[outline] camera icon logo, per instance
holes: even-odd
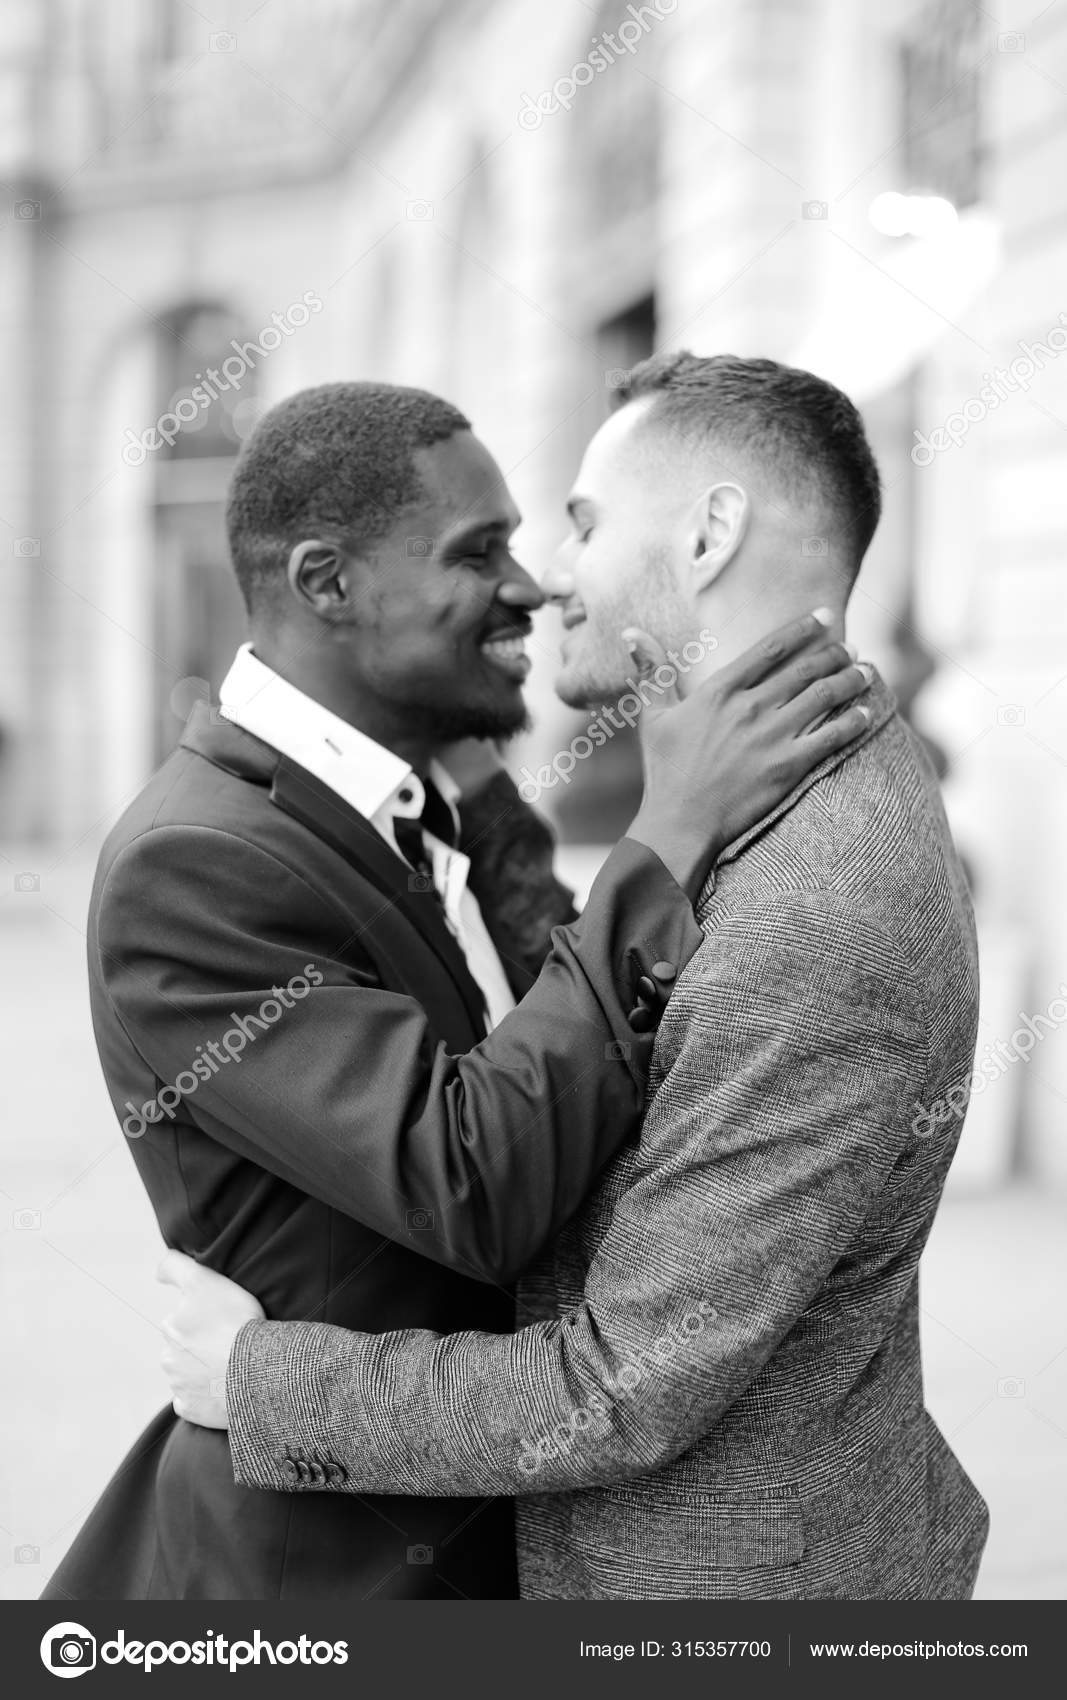
[[[434,1560],[434,1551],[432,1547],[424,1544],[418,1544],[407,1547],[407,1563],[415,1565],[431,1565]]]
[[[604,1049],[605,1059],[609,1061],[617,1061],[630,1059],[631,1047],[628,1043],[620,1042],[609,1042]]]
[[[407,881],[409,892],[425,894],[434,892],[435,888],[432,878],[425,873],[417,872],[409,875]]]
[[[810,200],[802,203],[802,217],[806,220],[815,220],[826,221],[828,217],[828,202],[817,200]]]
[[[41,553],[40,539],[30,538],[20,538],[13,541],[13,552],[16,557],[29,558],[39,557]]]
[[[1011,31],[998,34],[996,42],[998,52],[1019,54],[1025,52],[1026,42],[1025,33]]]
[[[14,890],[20,894],[35,893],[40,890],[40,879],[38,875],[24,870],[14,877]]]
[[[828,555],[828,544],[827,539],[820,537],[810,537],[804,539],[802,543],[802,554],[806,556],[819,557]]]
[[[12,1223],[15,1231],[35,1231],[39,1229],[41,1224],[41,1211],[29,1208],[21,1208],[14,1211],[12,1217]]]
[[[14,1548],[14,1563],[19,1564],[38,1564],[40,1560],[40,1548],[28,1543],[23,1543]]]
[[[186,723],[202,703],[208,711],[210,723],[214,725],[227,724],[226,718],[221,715],[218,704],[213,701],[210,681],[198,676],[186,676],[178,681],[171,690],[169,700],[170,712],[181,722]]]
[[[417,1232],[432,1231],[435,1225],[435,1215],[433,1211],[425,1208],[416,1208],[408,1210],[405,1214],[405,1225],[409,1233]]]
[[[406,216],[409,221],[428,221],[434,218],[434,205],[426,200],[414,200],[406,203]]]
[[[1005,1377],[998,1380],[996,1384],[996,1390],[997,1396],[1003,1398],[1020,1399],[1025,1397],[1025,1381],[1015,1377]]]
[[[604,378],[606,387],[611,390],[617,390],[629,384],[631,374],[628,369],[620,368],[610,368],[605,370]]]
[[[17,201],[13,204],[13,216],[16,220],[25,221],[33,221],[40,220],[42,208],[40,201],[26,199]]]
[[[231,53],[236,50],[237,42],[236,38],[231,32],[221,31],[210,35],[209,44],[210,51],[218,53]]]
[[[405,540],[405,553],[410,558],[427,558],[433,555],[434,549],[433,539],[425,537],[410,537]]]
[[[999,725],[1009,727],[1019,727],[1025,724],[1026,716],[1024,706],[1017,704],[1002,704],[996,710],[996,720]]]
[[[64,1622],[53,1626],[43,1637],[40,1646],[42,1664],[55,1676],[66,1679],[79,1676],[96,1666],[96,1642],[94,1636],[82,1625],[72,1622]]]

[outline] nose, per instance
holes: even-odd
[[[541,588],[545,598],[551,601],[564,601],[575,594],[575,580],[573,572],[566,558],[566,550],[563,546],[549,563],[541,579]]]
[[[497,599],[508,606],[530,610],[539,609],[544,603],[545,597],[537,583],[528,572],[517,563],[513,563],[513,569],[500,585],[497,594]]]

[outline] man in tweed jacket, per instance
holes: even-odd
[[[928,761],[876,678],[870,730],[859,746],[830,760],[721,857],[698,908],[705,940],[680,977],[658,1032],[644,1128],[527,1278],[521,1294],[527,1325],[512,1335],[410,1331],[374,1336],[309,1324],[251,1321],[235,1336],[226,1396],[236,1479],[255,1487],[308,1491],[331,1464],[335,1491],[517,1495],[521,1587],[525,1598],[902,1599],[971,1597],[987,1527],[986,1507],[924,1407],[918,1324],[918,1265],[960,1131],[957,1088],[971,1073],[976,1028],[977,964],[971,907]],[[715,444],[722,479],[700,497],[701,532],[684,534],[690,577],[659,584],[659,631],[677,635],[686,596],[727,626],[769,587],[760,563],[798,518],[814,533],[797,566],[801,594],[850,585],[840,565],[861,554],[877,517],[877,482],[858,420],[837,391],[768,362],[696,361],[686,355],[639,368],[623,409],[592,444],[574,501],[576,526],[611,528],[612,503],[661,450],[691,441],[692,419],[718,402],[748,414]],[[564,662],[594,698],[607,659],[592,629]],[[565,602],[592,623],[598,592],[592,563],[576,563]],[[822,505],[816,512],[790,457],[807,455]],[[819,441],[844,469],[835,485]]]

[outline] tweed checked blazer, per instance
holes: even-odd
[[[950,1090],[970,1076],[976,1033],[977,961],[971,906],[927,758],[876,679],[871,730],[859,745],[827,762],[779,809],[727,851],[700,902],[704,942],[681,976],[658,1033],[642,1140],[612,1161],[599,1186],[527,1277],[520,1295],[528,1325],[511,1336],[405,1331],[372,1337],[314,1325],[258,1323],[241,1330],[230,1363],[231,1449],[239,1482],[277,1489],[295,1460],[340,1461],[347,1478],[335,1491],[517,1495],[520,1581],[525,1598],[905,1599],[970,1597],[987,1529],[987,1508],[924,1407],[918,1324],[918,1265],[961,1128]]]

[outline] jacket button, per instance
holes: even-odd
[[[325,1467],[326,1482],[331,1486],[342,1486],[346,1479],[347,1473],[343,1467],[335,1463],[328,1463]]]
[[[660,961],[653,965],[652,974],[658,981],[669,984],[677,978],[677,971],[674,965],[666,961]]]
[[[292,1459],[286,1458],[281,1465],[281,1474],[286,1482],[292,1484],[299,1480],[299,1474],[296,1463]]]
[[[312,1462],[310,1466],[311,1477],[315,1486],[321,1486],[325,1485],[325,1472],[321,1464],[317,1462]]]
[[[627,1018],[630,1028],[637,1033],[649,1033],[656,1024],[656,1018],[654,1012],[645,1005],[637,1005],[629,1014]]]
[[[300,1481],[305,1484],[311,1483],[311,1472],[309,1464],[306,1460],[301,1459],[297,1461],[297,1468]]]

